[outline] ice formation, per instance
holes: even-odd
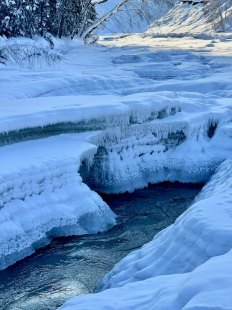
[[[90,135],[62,135],[34,141],[23,142],[0,148],[0,178],[1,182],[0,191],[0,270],[31,254],[37,249],[49,243],[54,236],[76,235],[101,232],[115,225],[115,216],[98,194],[90,190],[88,186],[83,183],[78,171],[82,160],[86,160],[90,163],[96,151],[96,146],[86,142]]]
[[[200,94],[192,94],[173,92],[157,92],[153,94],[140,94],[117,97],[102,96],[98,99],[94,96],[76,97],[50,97],[11,101],[11,110],[7,109],[8,101],[6,101],[6,111],[0,119],[0,140],[0,144],[15,142],[21,139],[28,139],[43,136],[72,131],[77,132],[93,130],[102,130],[101,136],[93,142],[99,147],[95,156],[92,167],[82,167],[82,175],[87,183],[96,190],[111,193],[116,193],[133,190],[145,186],[150,183],[165,181],[202,182],[208,180],[218,165],[231,154],[230,137],[229,123],[232,119],[232,114],[228,101],[213,96],[209,105],[208,95]],[[21,113],[15,112],[20,101]],[[215,155],[214,149],[218,150]],[[133,183],[129,182],[133,178]]]

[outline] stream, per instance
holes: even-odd
[[[39,250],[31,256],[0,272],[0,310],[54,310],[74,295],[79,295],[93,292],[97,283],[105,273],[109,271],[116,263],[130,252],[140,247],[151,240],[156,233],[170,225],[181,214],[189,207],[201,189],[203,185],[196,185],[173,183],[156,184],[129,194],[111,195],[102,195],[103,198],[117,215],[117,225],[107,232],[94,235],[87,235],[75,237],[57,238],[48,246]]]

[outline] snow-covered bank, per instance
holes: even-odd
[[[154,37],[164,36],[173,37],[180,37],[191,36],[205,38],[214,38],[221,32],[231,32],[232,28],[232,6],[231,1],[223,0],[221,1],[191,1],[187,2],[181,1],[176,1],[176,5],[160,18],[154,21],[146,32],[146,35],[150,35]],[[231,38],[231,33],[227,35]]]
[[[178,36],[201,35],[206,37],[215,34],[212,23],[208,22],[207,17],[204,12],[204,4],[200,3],[196,5],[192,5],[178,1],[176,5],[166,14],[158,20],[153,23],[147,31],[146,33],[154,36],[159,36],[163,35],[170,36]]]
[[[82,181],[77,172],[82,161],[81,172],[85,182],[95,189],[109,193],[132,191],[152,183],[163,181],[199,182],[207,181],[221,162],[230,157],[232,152],[231,138],[232,126],[231,128],[232,115],[230,100],[212,96],[209,104],[209,95],[165,92],[158,93],[130,95],[121,99],[117,97],[101,96],[98,103],[95,96],[81,97],[53,97],[11,101],[7,101],[1,118],[0,133],[1,144],[17,142],[72,131],[87,132],[71,135],[63,135],[39,140],[17,143],[0,147],[1,163],[1,206],[0,215],[2,232],[1,237],[2,268],[29,254],[37,248],[49,242],[49,238],[58,235],[91,233],[108,229],[114,222],[114,217],[98,195],[91,191]],[[84,143],[86,139],[94,144]],[[20,103],[21,110],[16,109]],[[27,213],[25,218],[20,215]]]
[[[96,151],[96,146],[87,142],[93,134],[65,135],[11,145],[0,148],[0,178],[1,182],[0,193],[0,270],[31,254],[37,249],[49,243],[54,236],[75,235],[100,232],[111,228],[115,223],[115,217],[113,213],[99,195],[92,191],[83,183],[78,171],[82,160],[87,160],[90,164]]]
[[[230,275],[232,271],[231,263],[232,257],[232,250],[224,255],[214,257],[191,272],[182,274],[161,276],[152,278],[139,282],[128,284],[123,287],[106,290],[99,294],[83,296],[69,300],[59,309],[66,310],[75,310],[79,309],[88,310],[98,309],[105,310],[111,309],[112,310],[128,310],[132,309],[141,310],[180,310],[211,309],[230,310],[232,301],[231,294],[231,289],[232,283]]]
[[[215,309],[226,310],[231,309],[232,300],[231,293],[232,283],[230,274],[232,270],[232,224],[231,211],[232,197],[231,193],[232,179],[232,160],[227,160],[221,165],[216,173],[197,198],[195,204],[178,219],[173,225],[156,235],[154,239],[140,249],[130,254],[115,266],[111,272],[102,280],[103,289],[109,288],[101,293],[71,299],[60,309],[65,310],[86,309],[145,309],[171,309],[175,310],[186,309]]]

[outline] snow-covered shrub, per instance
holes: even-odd
[[[50,65],[62,59],[62,53],[54,47],[54,43],[51,36],[49,36],[48,39],[40,38],[40,37],[32,39],[26,38],[14,38],[8,39],[5,37],[0,37],[0,63],[4,64],[8,64],[10,63],[22,66],[32,67],[38,65],[45,64]]]

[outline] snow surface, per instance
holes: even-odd
[[[219,168],[208,184],[204,188],[194,204],[168,228],[156,235],[154,239],[140,249],[130,254],[116,265],[110,273],[105,276],[101,284],[103,289],[107,289],[100,293],[77,297],[65,303],[60,309],[65,310],[71,310],[80,309],[84,310],[93,309],[152,309],[171,309],[175,310],[186,309],[218,309],[222,310],[231,309],[232,301],[232,281],[231,277],[232,265],[232,215],[231,211],[232,199],[231,189],[232,185],[232,160],[226,160]]]

